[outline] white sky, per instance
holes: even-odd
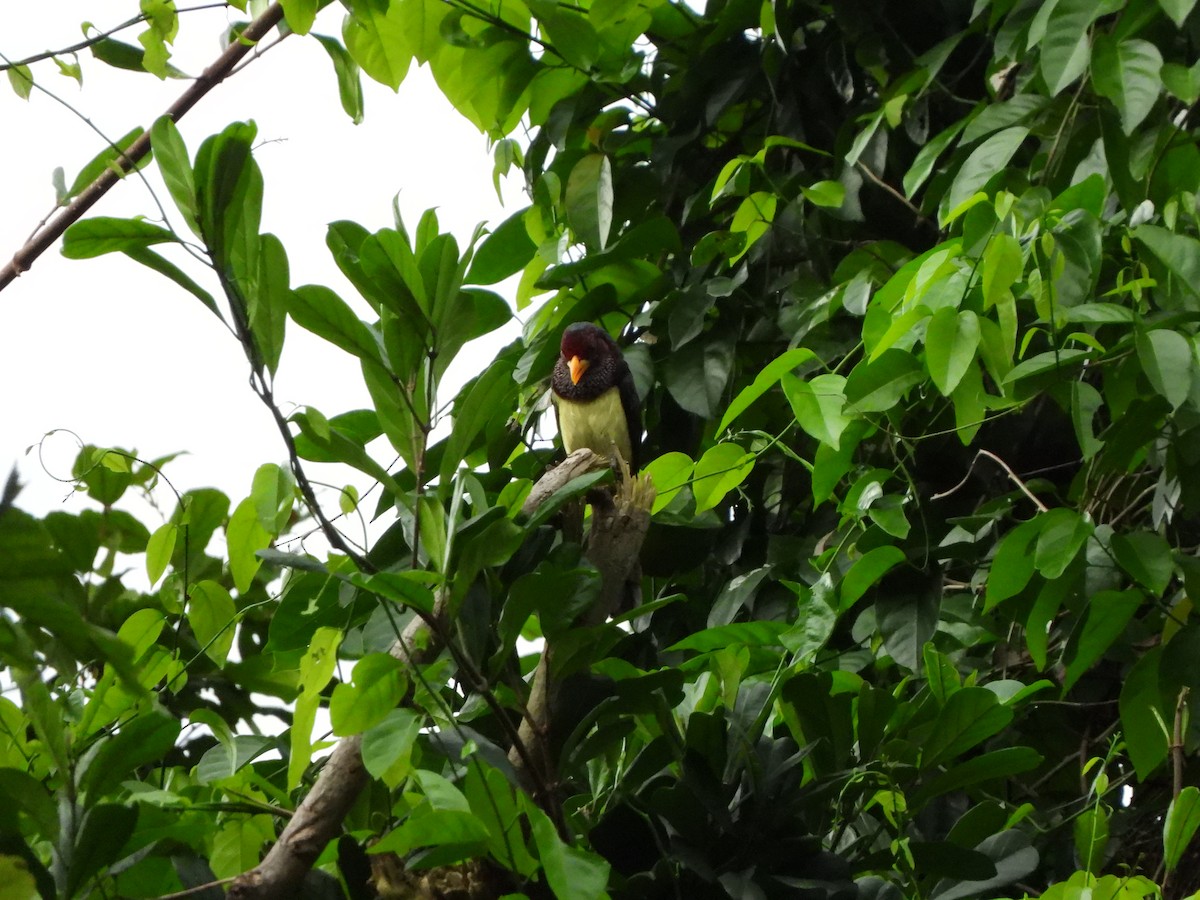
[[[215,485],[237,502],[248,493],[253,472],[264,461],[284,462],[284,448],[267,412],[248,387],[246,362],[233,338],[195,298],[119,253],[82,261],[64,259],[56,246],[0,295],[0,482],[18,461],[25,486],[17,505],[37,513],[59,506],[71,490],[51,479],[25,450],[52,429],[71,429],[89,443],[135,448],[144,459],[187,450],[166,472],[178,489]],[[179,124],[190,153],[231,121],[254,118],[262,146],[255,152],[266,181],[262,228],[280,236],[289,254],[293,286],[313,282],[329,285],[367,317],[368,311],[334,265],[324,243],[327,223],[348,218],[372,230],[391,225],[391,200],[398,191],[406,223],[412,228],[425,208],[437,206],[443,230],[453,231],[462,247],[479,221],[496,223],[521,204],[515,184],[508,183],[508,212],[500,207],[491,180],[491,159],[485,138],[451,108],[425,70],[413,67],[397,95],[364,77],[366,121],[355,127],[341,109],[332,64],[315,40],[292,36],[211,92]],[[42,92],[23,102],[0,78],[0,259],[7,261],[53,207],[52,171],[62,165],[68,183],[104,145],[88,125]],[[48,61],[34,65],[34,78],[81,112],[112,139],[152,122],[186,88],[187,82],[112,69],[83,52],[83,89]],[[310,403],[328,416],[370,404],[353,359],[290,323],[275,394],[284,407]],[[84,19],[106,30],[135,14],[134,0],[60,0],[52,4],[0,3],[0,52],[11,60],[78,42]],[[196,75],[215,58],[228,13],[220,9],[182,15],[174,65]],[[157,215],[142,181],[129,176],[94,207],[90,215]],[[46,461],[55,475],[67,475],[77,447],[66,435],[48,441]],[[336,3],[321,12],[314,31],[339,35],[342,10]],[[215,294],[219,293],[198,264],[187,271]],[[136,44],[137,26],[116,37]],[[167,512],[174,500],[167,494],[158,499]],[[491,360],[490,350],[475,361],[476,368]],[[143,170],[158,185],[154,164]]]

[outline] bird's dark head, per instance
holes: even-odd
[[[569,371],[572,384],[578,384],[590,367],[598,365],[617,356],[619,351],[615,343],[608,333],[596,325],[585,322],[578,322],[567,327],[564,331],[561,343],[561,357]]]

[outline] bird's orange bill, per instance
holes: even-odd
[[[571,378],[573,384],[578,384],[589,365],[588,359],[581,359],[577,356],[573,356],[568,364]]]

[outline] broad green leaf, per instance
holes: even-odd
[[[750,621],[712,627],[695,633],[677,642],[667,649],[672,652],[685,650],[706,653],[735,645],[754,647],[771,646],[783,646],[781,638],[790,630],[790,626],[783,622],[765,621]]]
[[[371,653],[359,660],[354,667],[351,683],[342,683],[335,686],[330,702],[330,716],[334,734],[340,737],[361,733],[381,722],[399,703],[407,687],[400,660],[386,653]]]
[[[756,457],[734,443],[720,443],[709,449],[695,465],[692,481],[692,488],[696,503],[696,512],[699,513],[714,507],[723,500],[726,495],[744,481],[753,469]]]
[[[341,42],[331,36],[313,35],[329,55],[334,68],[339,90],[339,97],[343,110],[351,119],[355,126],[362,123],[364,116],[364,99],[359,67]]]
[[[979,191],[998,173],[1006,168],[1029,133],[1029,129],[1024,126],[1015,126],[1003,130],[990,137],[973,150],[959,169],[944,202],[941,218],[945,220],[947,214],[957,210],[966,200]]]
[[[974,312],[944,307],[935,312],[928,322],[925,340],[926,364],[932,379],[943,395],[948,396],[953,392],[974,360],[980,341],[980,329],[979,322]]]
[[[105,803],[93,806],[84,814],[77,833],[73,835],[75,842],[73,852],[68,854],[64,895],[70,897],[76,896],[77,891],[102,869],[118,860],[121,850],[134,832],[140,807]]]
[[[573,900],[599,900],[606,895],[610,869],[609,863],[599,856],[564,843],[550,818],[523,795],[522,800],[533,834],[535,845],[545,873],[547,884],[556,897],[569,898]]]
[[[124,152],[144,133],[140,127],[134,129],[114,142],[114,146],[107,146],[82,168],[66,192],[66,198],[74,198],[86,188],[105,171],[111,168],[121,172],[118,162],[122,157]],[[140,170],[149,160],[145,157],[135,166]]]
[[[435,600],[433,593],[426,584],[430,577],[429,573],[415,571],[407,572],[382,572],[369,576],[355,574],[351,576],[351,582],[362,589],[391,601],[427,614],[432,614]]]
[[[605,154],[593,153],[585,156],[573,167],[567,181],[565,199],[568,221],[578,237],[592,250],[603,250],[607,244],[613,216],[613,191],[611,162]]]
[[[1055,96],[1081,76],[1088,67],[1090,43],[1089,26],[1102,11],[1096,0],[1059,0],[1053,6],[1040,47],[1040,67],[1051,97]]]
[[[1162,55],[1154,44],[1144,40],[1134,39],[1118,41],[1106,34],[1101,34],[1096,39],[1092,52],[1092,79],[1097,93],[1111,100],[1120,114],[1123,132],[1130,136],[1149,114],[1157,101],[1162,85],[1160,74],[1163,64]]]
[[[893,347],[885,351],[876,358],[859,362],[849,374],[845,386],[848,412],[856,413],[885,412],[895,407],[909,390],[924,379],[925,373],[918,360],[910,352]]]
[[[1039,520],[1041,526],[1034,554],[1034,566],[1041,575],[1050,580],[1058,578],[1072,562],[1094,530],[1093,524],[1073,509],[1065,508],[1056,508],[1042,514]]]
[[[1103,806],[1095,805],[1084,810],[1073,822],[1073,837],[1077,855],[1084,870],[1095,873],[1100,869],[1104,861],[1109,838],[1109,814]]]
[[[155,161],[172,198],[188,226],[196,236],[200,234],[197,212],[197,200],[193,173],[189,156],[181,135],[173,120],[167,116],[161,116],[151,128],[151,141]]]
[[[1146,600],[1139,590],[1102,591],[1089,598],[1086,617],[1072,656],[1067,663],[1062,689],[1064,696],[1084,673],[1096,663],[1113,644]]]
[[[17,96],[27,101],[33,89],[34,81],[30,68],[26,65],[7,66],[8,80]]]
[[[257,551],[267,548],[271,541],[271,536],[259,523],[254,499],[250,497],[242,501],[231,516],[226,528],[226,539],[230,568],[236,587],[240,593],[249,590],[262,561],[256,555]]]
[[[740,391],[727,408],[716,430],[717,435],[724,432],[751,404],[778,383],[784,374],[815,358],[815,354],[807,348],[795,347],[786,351],[763,368],[750,385]]]
[[[845,400],[844,391],[845,379],[837,374],[822,374],[804,382],[790,373],[784,373],[782,380],[783,387],[797,421],[803,430],[815,439],[835,449],[839,446],[840,436],[851,420],[844,415]]]
[[[839,589],[840,597],[839,610],[845,612],[871,587],[877,583],[886,573],[904,560],[905,556],[904,551],[894,545],[885,545],[871,549],[854,562],[843,578]]]
[[[348,4],[350,12],[343,22],[343,40],[350,55],[369,77],[396,90],[405,78],[413,58],[411,39],[419,39],[418,35],[410,35],[410,29],[405,19],[406,10],[413,7],[421,10],[423,3],[409,4],[395,3],[383,5],[367,0],[354,0]]]
[[[681,489],[690,482],[694,464],[693,460],[684,453],[670,452],[660,456],[644,467],[644,474],[652,480],[656,490],[656,496],[651,513],[656,513],[670,504]]]
[[[1162,396],[1177,410],[1186,400],[1190,394],[1193,369],[1193,357],[1192,346],[1188,339],[1178,332],[1170,329],[1156,329],[1149,332],[1139,332],[1135,339],[1138,358],[1147,377],[1155,391]]]
[[[1148,249],[1167,269],[1172,276],[1177,279],[1178,285],[1196,295],[1200,295],[1200,241],[1188,236],[1174,233],[1163,227],[1152,225],[1141,225],[1132,230],[1132,235]]]
[[[118,789],[121,782],[130,777],[137,768],[158,762],[172,750],[181,730],[180,720],[162,710],[150,710],[121,725],[116,733],[101,742],[95,756],[91,758],[81,779],[81,787],[88,792],[89,800],[93,802]]]
[[[176,241],[171,232],[161,227],[140,219],[125,219],[106,217],[95,217],[77,222],[68,228],[64,236],[62,252],[64,256],[74,259],[92,258],[109,252],[135,250],[161,243]]]
[[[1167,703],[1160,688],[1159,670],[1163,651],[1161,645],[1148,650],[1130,669],[1122,684],[1119,701],[1119,710],[1122,732],[1130,759],[1140,780],[1145,781],[1166,758],[1168,753],[1169,736],[1164,729],[1173,716],[1173,703]]]
[[[356,316],[347,304],[330,289],[319,285],[304,285],[288,293],[287,311],[300,326],[329,341],[347,352],[364,360],[385,365],[378,342],[367,325]]]
[[[800,186],[804,197],[817,206],[839,209],[845,201],[845,187],[840,181],[818,181],[810,186]]]
[[[1000,300],[1021,277],[1024,270],[1023,256],[1019,240],[1007,233],[998,233],[989,241],[982,258],[982,279],[985,309],[997,304]]]
[[[305,35],[310,31],[320,4],[317,0],[280,0],[288,28],[296,34]]]
[[[1181,28],[1195,5],[1196,0],[1159,0],[1159,4],[1176,25]]]
[[[362,744],[363,764],[372,776],[383,781],[391,787],[395,787],[412,772],[412,751],[424,723],[423,717],[412,709],[401,708],[389,711],[380,722],[363,733]]]
[[[1200,825],[1200,790],[1189,784],[1170,802],[1163,826],[1164,860],[1166,871],[1171,872],[1176,869]]]
[[[975,785],[999,779],[1006,779],[1035,768],[1043,761],[1043,756],[1031,747],[1016,746],[998,749],[953,765],[946,772],[927,781],[911,800],[912,807],[918,808],[929,800]]]
[[[1163,86],[1173,96],[1188,105],[1194,104],[1200,97],[1200,62],[1189,67],[1174,63],[1167,63],[1162,66],[1161,75]]]
[[[159,254],[147,247],[124,247],[124,253],[132,259],[165,276],[195,296],[220,319],[224,319],[212,295],[200,286],[180,268]]]
[[[219,668],[224,666],[234,640],[237,611],[229,592],[215,581],[204,580],[194,584],[189,592],[188,621],[201,649]]]
[[[925,644],[933,638],[937,628],[940,596],[927,585],[904,589],[878,590],[875,602],[876,621],[884,644],[884,650],[900,665],[917,672],[922,660],[922,651]]]
[[[1071,383],[1071,415],[1076,437],[1085,460],[1091,459],[1103,446],[1103,442],[1096,437],[1093,425],[1095,417],[1103,407],[1103,399],[1098,391],[1089,383],[1077,380]]]
[[[945,129],[921,148],[903,179],[903,186],[906,197],[912,198],[932,173],[938,158],[953,142],[970,120],[963,117]]]
[[[178,527],[174,523],[168,522],[158,528],[151,536],[147,544],[146,553],[146,567],[151,586],[155,584],[165,571],[175,548]]]
[[[495,284],[521,271],[529,262],[537,251],[537,246],[530,238],[525,222],[526,215],[530,208],[526,207],[511,216],[494,229],[476,250],[466,277],[467,283],[481,285]]]
[[[921,749],[921,767],[927,768],[952,759],[973,748],[1008,725],[1013,717],[1013,711],[1000,703],[993,692],[977,687],[964,687],[950,697],[939,713],[933,728]]]
[[[1111,543],[1113,554],[1121,567],[1139,583],[1158,597],[1162,597],[1174,572],[1171,547],[1161,535],[1147,531],[1138,531],[1125,534],[1114,534]]]
[[[735,213],[729,227],[731,233],[735,235],[745,234],[745,238],[740,249],[729,260],[731,266],[744,256],[758,239],[765,235],[774,220],[779,199],[775,194],[767,192],[754,192],[744,199]]]
[[[253,478],[251,493],[259,525],[271,535],[279,535],[285,528],[290,518],[295,498],[295,481],[290,470],[272,463],[267,463],[257,469]]]

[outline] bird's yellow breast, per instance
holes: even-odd
[[[554,399],[558,409],[559,428],[564,448],[568,454],[582,448],[587,448],[602,456],[612,456],[618,452],[627,463],[631,460],[631,444],[625,414],[617,388],[612,388],[594,399],[583,402],[574,401],[555,395]]]

